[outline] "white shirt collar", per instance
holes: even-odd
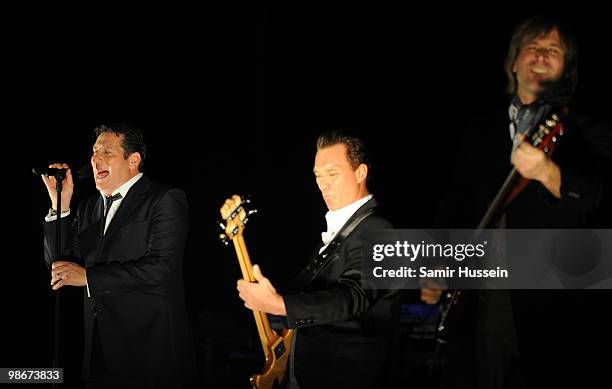
[[[322,239],[325,246],[331,242],[336,234],[357,210],[368,201],[374,197],[370,194],[344,207],[334,211],[328,211],[325,216],[327,224],[327,231],[322,233]]]
[[[143,175],[143,173],[139,173],[133,177],[129,180],[127,181],[117,189],[111,193],[111,196],[116,195],[114,194],[120,193],[122,197],[121,198],[121,199],[125,198],[128,192],[131,188]],[[100,191],[101,194],[103,198],[106,198],[106,194],[102,191]]]

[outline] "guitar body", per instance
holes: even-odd
[[[271,328],[267,313],[253,310],[253,313],[265,358],[265,362],[262,373],[252,375],[249,380],[254,389],[272,389],[276,385],[280,386],[283,381],[289,358],[294,334],[293,330],[285,329],[279,334]],[[224,243],[233,242],[243,278],[250,282],[256,282],[253,272],[253,267],[245,244],[243,233],[249,215],[256,212],[256,210],[245,211],[245,205],[251,201],[240,198],[242,197],[235,195],[224,203],[220,210],[221,215],[224,221],[221,225],[225,232],[220,237]]]
[[[289,358],[293,336],[293,330],[286,330],[281,333],[276,342],[270,345],[269,354],[272,358],[267,358],[262,373],[251,375],[250,382],[254,389],[268,389],[273,388],[275,383],[280,385],[284,376]]]

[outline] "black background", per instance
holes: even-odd
[[[528,8],[460,7],[449,8],[434,4],[411,8],[378,5],[243,9],[171,6],[114,6],[101,4],[86,9],[58,4],[5,9],[0,16],[3,106],[2,161],[4,166],[3,201],[3,273],[1,367],[43,367],[51,365],[51,295],[42,255],[42,219],[50,205],[42,183],[28,171],[55,161],[87,165],[96,124],[123,121],[142,128],[149,145],[146,171],[152,179],[186,189],[191,206],[191,230],[185,259],[187,300],[196,335],[204,377],[227,376],[232,368],[238,372],[233,378],[239,382],[251,373],[252,355],[259,355],[251,317],[238,300],[234,283],[240,276],[233,249],[220,246],[215,223],[222,200],[235,192],[252,194],[261,214],[247,229],[246,236],[253,261],[280,287],[301,267],[320,235],[325,209],[312,176],[315,138],[322,130],[337,127],[350,129],[366,138],[374,160],[372,189],[397,228],[428,228],[451,175],[456,149],[467,116],[506,103],[503,63],[512,28]],[[580,82],[576,99],[587,112],[606,118],[612,79],[607,12],[584,5],[563,11],[572,19],[580,45]],[[78,383],[82,348],[81,290],[62,290],[63,364],[69,382]],[[76,182],[75,200],[96,193],[92,182]],[[244,369],[225,363],[244,357]]]

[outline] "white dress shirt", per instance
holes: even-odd
[[[126,196],[128,192],[131,188],[143,175],[143,173],[139,173],[130,179],[117,189],[110,194],[110,196],[114,196],[115,194],[120,193],[122,197],[116,200],[111,204],[110,208],[106,217],[106,222],[104,228],[104,234],[107,228],[118,209],[123,200]],[[99,191],[102,197],[104,202],[106,202],[107,194],[102,191]],[[106,208],[106,204],[104,204],[104,208]]]
[[[327,224],[327,231],[321,233],[322,239],[324,246],[319,251],[320,254],[332,241],[337,233],[359,208],[374,197],[370,194],[344,207],[334,211],[328,211],[325,216]]]

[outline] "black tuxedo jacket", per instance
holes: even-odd
[[[84,287],[84,331],[85,335],[84,374],[86,378],[90,376],[94,324],[99,338],[108,372],[117,379],[143,383],[154,383],[191,377],[195,367],[192,337],[184,302],[182,271],[183,252],[188,230],[188,208],[186,196],[181,189],[170,189],[152,182],[145,175],[130,188],[103,235],[103,200],[99,195],[82,202],[76,211],[61,220],[62,236],[62,259],[74,258],[86,268],[90,297]],[[55,252],[55,222],[45,222],[45,259],[50,262]]]
[[[293,285],[294,292],[283,294],[287,313],[287,327],[297,329],[293,360],[297,380],[301,388],[349,387],[354,388],[371,387],[379,377],[386,356],[387,342],[392,332],[393,320],[391,306],[393,300],[386,290],[364,289],[361,284],[362,272],[362,239],[369,233],[393,227],[387,220],[373,213],[359,223],[351,233],[334,249],[328,250],[325,258],[318,254],[318,250],[307,266],[295,279]],[[376,202],[372,199],[359,209],[345,224],[344,229],[356,218],[366,212],[371,212],[376,206]]]

